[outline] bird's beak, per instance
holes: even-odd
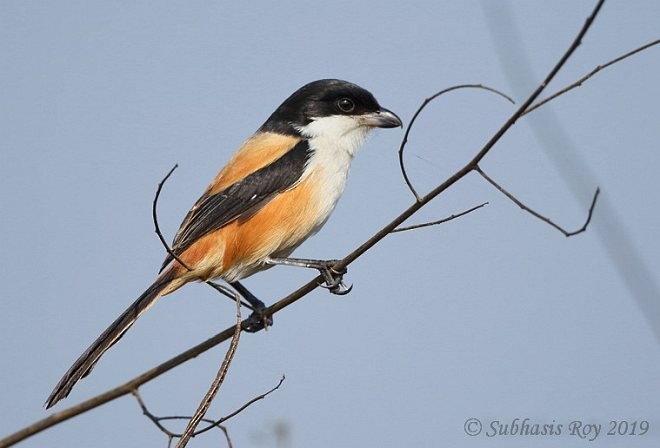
[[[394,113],[386,109],[382,108],[379,111],[366,114],[361,117],[362,121],[365,126],[383,128],[389,128],[400,127],[402,126],[402,122],[398,116]]]

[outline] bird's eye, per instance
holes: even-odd
[[[351,99],[347,98],[344,97],[337,100],[337,104],[336,102],[337,107],[341,112],[348,113],[352,112],[355,108],[355,104]]]

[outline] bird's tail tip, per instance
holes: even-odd
[[[77,382],[88,374],[104,353],[121,338],[130,327],[139,317],[144,312],[156,302],[159,297],[172,291],[172,288],[168,288],[176,279],[176,271],[172,269],[164,273],[96,339],[65,373],[44,403],[45,408],[49,409],[63,399],[67,397]]]

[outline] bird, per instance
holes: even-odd
[[[344,190],[352,160],[370,132],[376,128],[402,127],[402,121],[395,113],[380,106],[373,94],[358,85],[338,79],[322,79],[305,84],[288,97],[238,149],[209,185],[184,218],[156,279],[80,356],[66,372],[55,387],[45,403],[48,409],[68,395],[79,380],[88,375],[104,353],[119,340],[135,321],[159,299],[191,281],[225,280],[254,310],[243,329],[254,332],[272,325],[272,316],[265,315],[266,306],[239,281],[276,265],[298,266],[317,269],[323,274],[326,287],[336,294],[346,294],[349,290],[341,280],[345,271],[332,269],[333,261],[288,258],[292,252],[326,223]]]

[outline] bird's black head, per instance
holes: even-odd
[[[301,128],[306,126],[316,119],[333,116],[349,116],[360,120],[360,124],[366,127],[376,127],[387,128],[401,126],[401,121],[394,113],[380,106],[374,96],[368,91],[350,82],[334,79],[324,79],[309,83],[299,89],[282,103],[261,127],[258,131],[267,132],[273,132],[289,135],[299,135]]]

